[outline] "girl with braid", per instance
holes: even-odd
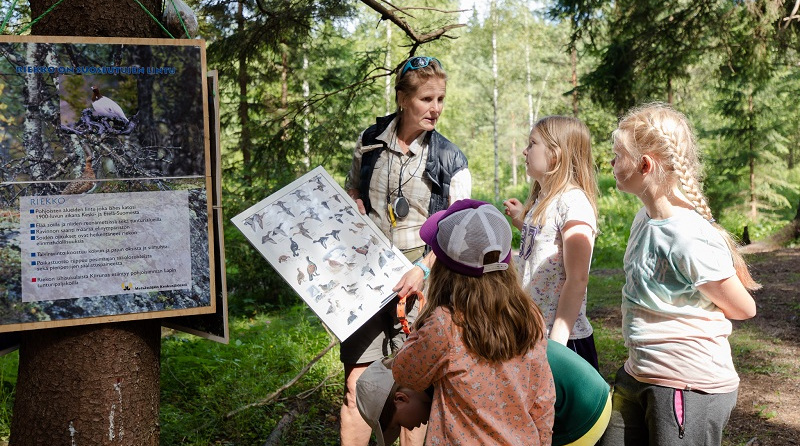
[[[729,319],[740,320],[751,318],[756,314],[756,305],[749,292],[760,287],[752,278],[730,235],[715,222],[701,188],[697,144],[686,117],[667,105],[656,103],[633,109],[621,120],[613,135],[613,170],[618,189],[638,196],[644,205],[634,219],[624,259],[626,282],[622,291],[623,337],[629,353],[628,359],[616,374],[610,423],[600,445],[720,445],[722,432],[736,403],[739,379],[734,367],[728,338],[732,327]]]

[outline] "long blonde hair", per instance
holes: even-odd
[[[523,216],[531,210],[538,199],[538,203],[532,217],[533,225],[543,225],[546,217],[545,212],[549,204],[571,188],[576,187],[584,191],[597,217],[597,200],[598,192],[595,166],[591,148],[591,136],[588,128],[580,119],[564,116],[549,116],[541,119],[534,124],[531,135],[538,132],[548,152],[549,169],[544,178],[547,194],[541,197],[542,186],[538,181],[534,181],[524,207]]]
[[[755,290],[761,287],[751,276],[746,263],[738,250],[738,246],[729,232],[715,221],[702,188],[701,164],[699,158],[699,151],[694,132],[686,116],[665,103],[651,103],[632,109],[623,117],[613,135],[615,149],[627,158],[617,162],[633,163],[644,155],[648,155],[655,161],[653,174],[648,180],[666,194],[677,184],[698,213],[712,224],[722,235],[729,247],[738,278],[748,290]]]
[[[417,329],[423,325],[437,307],[444,307],[451,313],[454,324],[461,328],[463,341],[468,351],[476,356],[491,362],[504,361],[526,353],[544,336],[544,321],[541,311],[520,286],[515,267],[512,260],[507,270],[488,272],[479,277],[466,276],[452,271],[440,262],[436,262],[431,270],[426,304],[420,313],[414,325]],[[496,262],[499,253],[495,251],[487,254],[484,264]]]

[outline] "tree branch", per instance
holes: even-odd
[[[401,13],[411,16],[405,11],[411,9],[430,9],[447,13],[459,11],[443,11],[431,8],[399,8],[387,1],[383,0],[391,9],[391,10],[382,4],[377,0],[360,0],[366,5],[381,15],[381,20],[388,20],[393,23],[405,33],[413,42],[409,56],[413,55],[416,48],[422,44],[438,39],[442,37],[455,38],[446,34],[449,30],[465,26],[465,24],[448,25],[428,33],[420,35],[404,20],[396,14]]]
[[[241,412],[250,408],[266,405],[273,401],[284,391],[293,385],[303,376],[307,373],[310,368],[328,352],[340,342],[334,337],[332,337],[330,344],[313,358],[295,377],[266,397],[258,401],[243,406],[231,411],[225,415],[226,419],[231,417]]]

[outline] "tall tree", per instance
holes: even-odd
[[[11,429],[11,444],[19,446],[49,444],[91,444],[158,445],[160,323],[156,320],[137,322],[93,325],[22,332],[20,341],[19,370]],[[61,8],[43,16],[32,28],[32,33],[40,35],[77,35],[103,37],[162,37],[160,29],[139,5],[106,0],[85,1],[82,8]],[[52,0],[30,0],[30,8],[32,17],[39,17],[56,2]],[[161,1],[143,0],[142,4],[160,17]],[[34,59],[47,56],[33,54]],[[91,11],[104,11],[98,15]]]

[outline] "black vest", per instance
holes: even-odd
[[[428,157],[423,175],[432,182],[431,197],[428,210],[429,216],[448,207],[449,199],[449,190],[452,176],[461,170],[468,167],[467,159],[458,147],[439,133],[434,130],[427,133],[425,140],[428,145]],[[370,183],[375,164],[382,151],[387,148],[387,144],[377,138],[388,126],[397,114],[392,114],[387,116],[377,118],[376,123],[365,130],[362,136],[362,146],[375,145],[379,144],[382,146],[362,154],[359,189],[361,198],[368,213],[372,209],[369,197]]]

